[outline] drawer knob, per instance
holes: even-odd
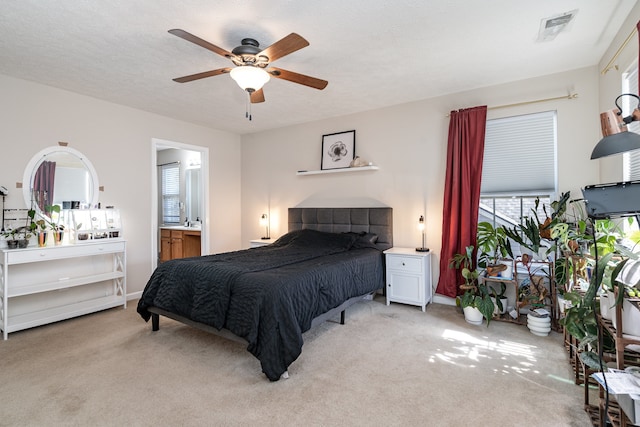
[[[388,287],[391,287],[391,284],[388,284]]]
[[[402,266],[405,266],[405,264],[406,263],[402,262]]]

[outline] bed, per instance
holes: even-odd
[[[382,251],[392,247],[392,209],[387,207],[375,208],[290,208],[288,212],[288,226],[289,232],[270,245],[220,254],[173,260],[160,264],[149,279],[138,304],[138,312],[145,321],[152,320],[152,330],[158,330],[160,316],[165,316],[192,326],[247,343],[247,350],[259,360],[263,371],[269,380],[275,381],[288,374],[287,369],[301,354],[303,342],[302,334],[315,325],[339,314],[344,324],[346,307],[370,296],[384,286],[384,259]]]

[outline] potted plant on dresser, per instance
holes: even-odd
[[[488,326],[494,310],[494,305],[486,286],[479,283],[478,279],[479,275],[478,271],[474,266],[474,246],[467,246],[464,253],[455,254],[450,261],[449,267],[459,270],[464,280],[464,284],[460,285],[460,289],[464,291],[463,295],[459,297],[459,303],[464,313],[466,322],[478,325],[482,323],[482,319],[486,317]]]
[[[60,245],[62,242],[64,230],[64,226],[59,223],[61,215],[60,205],[46,205],[45,208],[46,214],[45,219],[53,233],[53,236],[55,245]]]
[[[18,248],[19,242],[19,237],[21,232],[24,227],[18,227],[13,229],[7,230],[1,234],[6,240],[8,250],[9,249],[14,249]]]

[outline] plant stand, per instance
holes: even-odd
[[[503,314],[494,314],[492,320],[503,321],[523,325],[527,324],[527,313],[520,313],[520,308],[524,305],[520,295],[520,285],[523,279],[518,272],[518,266],[525,270],[527,266],[523,262],[521,258],[514,260],[510,260],[513,264],[513,277],[500,277],[488,276],[485,271],[480,277],[483,283],[489,287],[493,287],[491,283],[504,283],[508,286],[511,286],[514,291],[514,299],[509,298],[509,302],[513,302],[513,310],[515,310],[515,317],[508,311]],[[555,287],[554,276],[553,262],[549,261],[531,261],[529,266],[536,276],[546,277],[545,285],[548,289],[548,296],[551,302],[547,306],[550,312],[551,324],[551,330],[559,331],[557,300],[557,295]]]
[[[517,272],[514,267],[515,265],[514,260],[501,260],[502,263],[511,262],[511,266],[506,270],[512,272],[511,277],[490,276],[485,271],[480,278],[487,287],[495,288],[494,284],[498,284],[503,283],[509,287],[510,285],[514,291],[514,297],[512,310],[507,309],[504,313],[495,313],[491,320],[496,320],[525,325],[526,323],[526,317],[520,314],[517,309],[518,301],[518,283]],[[516,315],[514,318],[509,311],[516,310]],[[511,301],[509,297],[507,301]]]
[[[493,320],[503,321],[522,325],[526,325],[526,317],[520,314],[517,309],[518,289],[518,281],[516,277],[510,279],[501,277],[488,276],[484,275],[480,278],[486,286],[493,288],[492,283],[504,283],[508,286],[512,286],[515,293],[512,310],[507,309],[504,313],[498,313],[494,312]],[[514,318],[509,312],[516,309],[516,317]],[[508,301],[511,302],[510,298]]]

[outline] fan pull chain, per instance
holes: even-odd
[[[251,93],[247,91],[248,96],[247,97],[246,108],[245,117],[250,121],[252,121],[251,106]]]

